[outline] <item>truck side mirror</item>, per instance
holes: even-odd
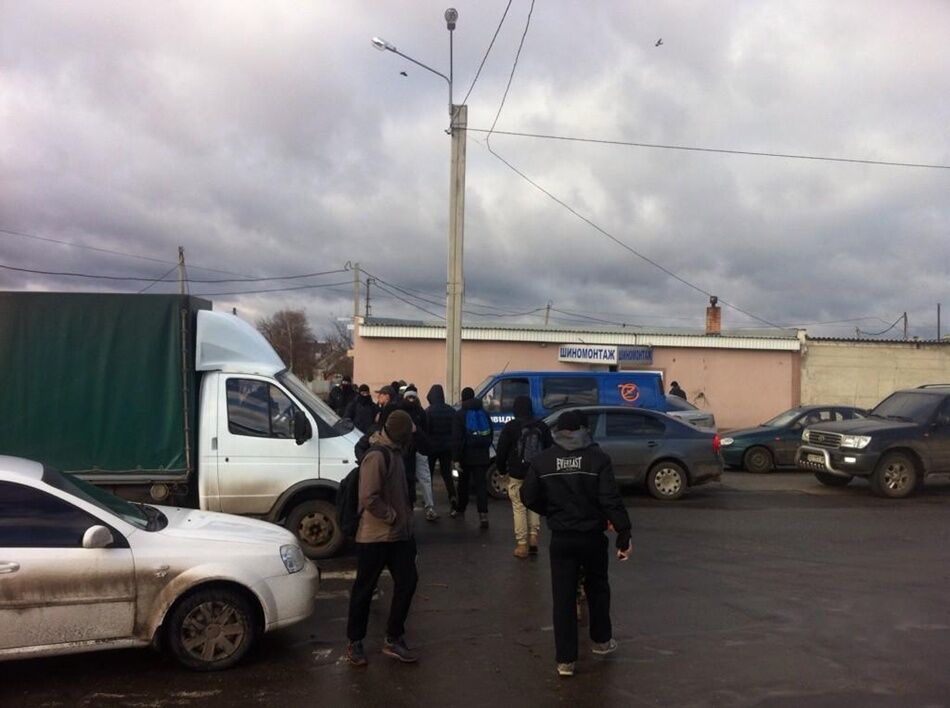
[[[297,445],[301,445],[312,438],[313,434],[312,427],[306,415],[302,410],[296,409],[294,415],[294,437]]]
[[[94,525],[86,530],[83,536],[82,545],[83,549],[97,549],[106,548],[114,542],[113,536],[110,530],[104,526],[100,525]]]

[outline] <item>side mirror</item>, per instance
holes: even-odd
[[[297,445],[301,445],[312,438],[313,434],[312,427],[305,413],[297,408],[294,414],[294,437]]]
[[[113,536],[110,530],[104,526],[100,525],[96,525],[87,529],[83,536],[82,547],[86,549],[93,549],[106,548],[114,542]]]

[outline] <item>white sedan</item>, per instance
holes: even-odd
[[[226,669],[241,660],[261,633],[300,622],[311,614],[318,583],[318,570],[303,554],[292,533],[268,523],[225,514],[129,503],[85,482],[21,458],[0,456],[0,660],[154,644],[166,646],[179,662],[194,670]]]

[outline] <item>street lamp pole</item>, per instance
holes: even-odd
[[[398,51],[394,45],[377,37],[372,38],[372,45],[381,51],[390,51],[444,79],[448,83],[451,148],[449,219],[449,236],[447,262],[446,307],[446,383],[448,402],[453,404],[459,400],[461,389],[461,350],[462,304],[464,296],[463,252],[466,155],[467,105],[453,105],[453,35],[459,13],[453,8],[448,8],[444,15],[450,37],[450,64],[448,76]]]

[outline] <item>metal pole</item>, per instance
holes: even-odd
[[[353,312],[354,326],[360,315],[360,267],[359,263],[355,263],[353,267],[354,278],[353,283]]]
[[[371,277],[367,277],[365,285],[366,289],[365,300],[364,319],[369,319],[371,311],[370,296],[370,285],[373,280]]]
[[[937,341],[939,342],[941,339],[941,305],[939,302],[937,305]]]
[[[905,311],[903,314],[903,338],[906,340],[908,337],[908,323],[907,314]]]
[[[447,275],[446,334],[446,384],[449,403],[459,401],[461,388],[461,349],[462,303],[464,294],[463,254],[467,119],[467,105],[452,106],[453,121],[451,129],[452,143],[450,185],[450,209]]]
[[[185,267],[184,250],[182,246],[178,246],[178,267],[179,289],[180,295],[186,295],[185,272]]]
[[[553,303],[550,300],[547,304],[546,309],[544,321],[544,326],[547,327],[549,322],[550,311]]]

